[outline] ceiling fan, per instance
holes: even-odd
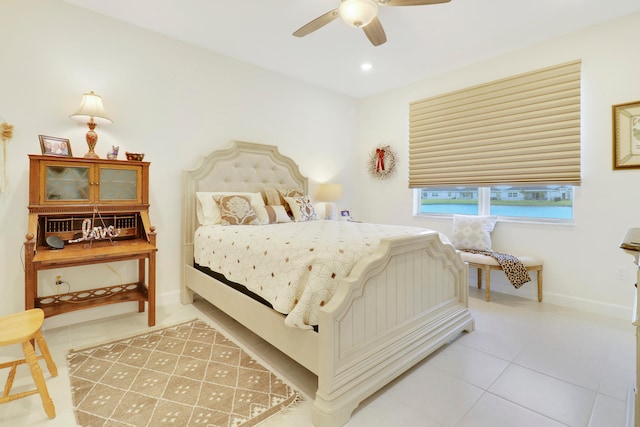
[[[322,15],[296,30],[293,35],[297,37],[303,37],[317,30],[331,22],[339,16],[349,25],[356,28],[362,28],[371,43],[375,46],[381,45],[387,41],[385,32],[377,16],[378,14],[379,6],[410,6],[429,5],[449,2],[450,0],[341,0],[340,6]]]

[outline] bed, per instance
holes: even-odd
[[[334,295],[317,311],[317,328],[299,328],[286,325],[284,315],[258,300],[229,286],[220,277],[208,274],[194,262],[194,241],[199,225],[196,198],[197,192],[263,192],[269,188],[297,188],[308,193],[308,179],[301,174],[297,165],[292,159],[282,155],[275,146],[235,141],[228,148],[215,151],[203,157],[195,169],[183,171],[182,263],[181,301],[186,304],[193,303],[195,293],[210,302],[318,376],[318,388],[313,406],[312,423],[318,427],[332,427],[345,425],[355,408],[366,398],[464,331],[472,332],[474,321],[468,309],[468,268],[454,248],[442,240],[440,233],[428,229],[416,234],[382,237],[372,253],[358,260],[345,278],[340,278]]]

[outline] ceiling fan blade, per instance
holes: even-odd
[[[384,4],[387,6],[411,6],[428,5],[444,3],[450,2],[452,0],[390,0]]]
[[[376,16],[370,23],[363,27],[363,30],[370,41],[374,46],[378,46],[386,42],[387,40],[385,32],[378,18]]]
[[[296,30],[293,35],[297,37],[303,37],[317,30],[326,25],[334,20],[338,17],[338,10],[337,8],[322,15]]]

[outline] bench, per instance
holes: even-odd
[[[482,288],[482,274],[484,271],[486,294],[486,302],[490,301],[490,274],[491,270],[502,270],[496,259],[490,256],[460,251],[461,257],[469,266],[477,269],[477,281],[478,289]],[[536,271],[538,292],[538,301],[542,303],[542,293],[543,281],[542,277],[543,263],[540,259],[529,256],[517,256],[529,272]]]

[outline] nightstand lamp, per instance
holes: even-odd
[[[69,117],[75,120],[87,123],[89,130],[86,135],[86,140],[89,150],[84,156],[86,158],[99,158],[94,149],[98,139],[96,132],[94,130],[97,124],[109,124],[113,122],[107,115],[103,107],[102,98],[92,91],[84,94],[80,105],[77,111]]]
[[[342,184],[331,184],[328,183],[324,184],[320,184],[318,192],[316,198],[317,201],[321,202],[325,202],[325,219],[337,220],[337,218],[335,202],[341,199],[343,195],[343,188]]]

